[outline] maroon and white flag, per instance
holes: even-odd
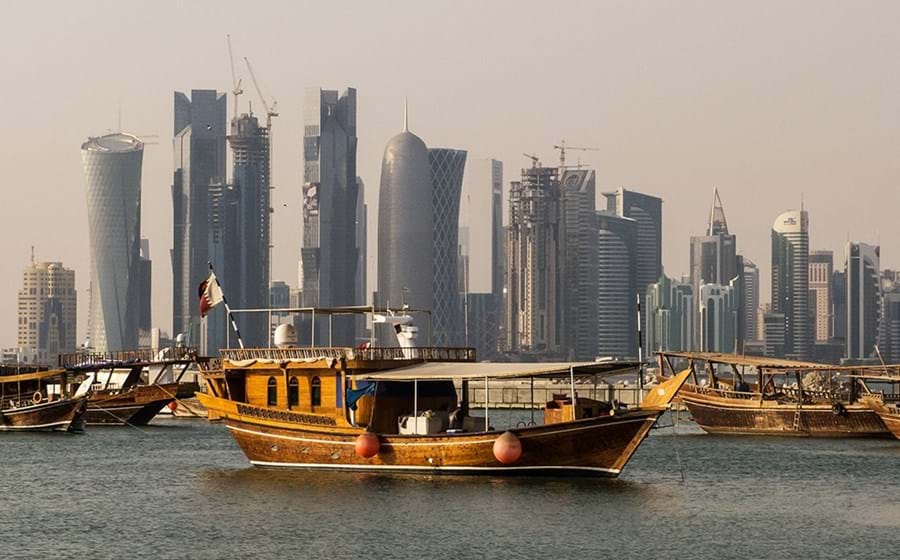
[[[209,277],[199,285],[199,309],[201,318],[205,316],[209,311],[224,301],[223,293],[214,273],[210,271]]]

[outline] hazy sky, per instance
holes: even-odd
[[[882,267],[900,267],[900,126],[900,32],[900,2],[460,2],[92,2],[4,1],[0,26],[0,105],[3,109],[0,164],[4,227],[0,242],[6,268],[0,282],[0,346],[15,344],[16,296],[32,244],[39,260],[61,260],[76,271],[79,294],[79,337],[83,337],[90,272],[86,205],[79,148],[86,137],[116,130],[120,108],[124,131],[160,137],[145,149],[143,175],[143,235],[151,240],[154,324],[171,330],[171,267],[172,91],[204,88],[231,89],[225,34],[230,32],[237,57],[249,56],[265,93],[278,99],[274,155],[274,277],[296,285],[300,224],[302,106],[304,87],[358,88],[358,171],[366,184],[370,210],[370,258],[374,258],[377,189],[384,142],[401,129],[403,97],[409,96],[411,129],[431,145],[469,149],[470,155],[502,159],[507,184],[527,162],[521,152],[534,152],[555,163],[558,140],[602,149],[581,156],[597,170],[598,192],[625,186],[664,198],[663,264],[670,277],[688,272],[688,238],[704,229],[713,187],[719,188],[739,250],[761,266],[763,296],[769,298],[770,225],[781,211],[799,206],[801,192],[810,213],[811,247],[833,249],[840,260],[847,237],[882,244]],[[246,99],[260,107],[244,71]]]

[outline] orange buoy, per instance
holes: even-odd
[[[369,458],[373,457],[378,453],[380,446],[380,440],[376,434],[370,432],[366,432],[359,435],[356,440],[355,447],[355,452],[360,456],[364,458]]]
[[[167,404],[167,406],[172,413],[173,413],[177,410],[178,406],[177,401],[173,401]]]
[[[495,441],[493,447],[493,454],[498,461],[503,464],[512,464],[519,460],[522,454],[522,448],[521,443],[518,437],[510,431],[506,431],[499,437]]]

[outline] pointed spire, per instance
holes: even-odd
[[[713,200],[710,212],[709,222],[709,226],[707,235],[712,235],[723,234],[728,235],[728,229],[723,206],[717,188],[715,188]]]
[[[406,96],[404,99],[404,132],[409,132],[408,119],[408,99]]]

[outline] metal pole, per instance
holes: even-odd
[[[489,400],[489,393],[488,378],[489,377],[485,376],[485,422],[484,431],[488,431],[489,423],[489,410],[488,406]]]
[[[313,309],[311,313],[311,342],[310,346],[311,348],[315,346],[315,309]]]
[[[417,388],[418,380],[414,378],[414,408],[413,413],[414,429],[414,433],[418,436],[418,425],[417,402]]]
[[[575,391],[574,370],[574,366],[570,366],[569,370],[570,372],[570,383],[572,394],[571,403],[572,401],[572,409],[573,421],[577,419],[576,407],[577,403],[577,399]]]
[[[374,303],[371,307],[370,324],[370,342],[369,340],[370,347],[374,347],[374,337],[375,323],[374,318],[375,312],[375,308]]]
[[[639,392],[637,401],[640,405],[643,400],[644,387],[643,368],[643,353],[641,319],[641,310],[640,295],[636,293],[637,307],[637,324],[638,346],[638,359],[639,363],[638,378],[638,392]]]
[[[333,314],[329,314],[329,347],[333,347]]]
[[[272,348],[272,315],[271,308],[268,312],[268,347]]]
[[[535,424],[534,415],[534,379],[532,376],[530,379],[530,388],[531,410],[531,422],[533,426]]]

